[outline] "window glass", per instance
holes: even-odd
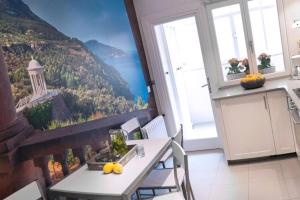
[[[204,67],[203,59],[199,59],[199,55],[202,55],[199,38],[195,17],[191,17],[179,20],[178,20],[164,24],[164,28],[168,45],[172,45],[173,49],[177,49],[177,55],[173,58],[179,61],[178,62],[176,67],[180,66],[184,66],[185,69],[190,70],[196,69]]]
[[[284,63],[282,43],[280,31],[280,27],[276,0],[252,0],[248,2],[252,32],[253,36],[255,53],[257,58],[257,64],[259,72],[266,74],[271,73],[283,71],[285,70]]]
[[[217,8],[212,10],[212,14],[215,28],[219,53],[222,66],[222,70],[225,81],[230,80],[238,79],[243,77],[248,66],[242,65],[249,62],[241,62],[247,58],[247,51],[246,47],[245,38],[241,13],[240,4],[233,4],[235,5],[226,6],[221,8]]]

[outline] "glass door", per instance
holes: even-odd
[[[197,25],[196,18],[193,16],[161,24],[155,26],[155,30],[157,41],[159,47],[160,55],[164,69],[169,91],[172,95],[174,99],[172,104],[176,107],[173,109],[178,111],[179,118],[184,128],[184,134],[185,148],[188,150],[194,150],[213,149],[218,147],[218,137],[211,103],[209,87],[205,70],[200,43]]]

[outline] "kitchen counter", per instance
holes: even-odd
[[[298,109],[299,107],[300,109],[300,100],[294,92],[293,89],[300,88],[300,80],[292,80],[289,78],[285,78],[281,79],[271,80],[266,80],[266,82],[263,87],[257,89],[247,90],[246,90],[239,85],[237,86],[226,88],[219,89],[217,92],[211,94],[212,99],[215,100],[219,100],[228,98],[241,96],[255,94],[270,91],[278,90],[282,89],[285,90],[290,97],[294,102]]]

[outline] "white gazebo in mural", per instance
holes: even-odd
[[[44,67],[40,65],[38,61],[37,61],[32,58],[32,59],[29,63],[29,65],[27,69],[30,78],[33,91],[33,97],[39,97],[44,95],[47,94],[47,88],[44,75]]]
[[[33,94],[23,98],[17,103],[16,108],[18,112],[23,110],[24,108],[29,107],[29,108],[41,103],[45,102],[55,96],[59,94],[57,90],[48,90],[47,88],[45,79],[44,74],[44,67],[40,65],[38,61],[32,58],[32,59],[29,63],[27,70],[28,71],[31,82],[33,93]]]

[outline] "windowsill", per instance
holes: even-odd
[[[264,74],[264,75],[266,79],[266,81],[273,80],[284,79],[290,77],[290,73],[288,72],[276,72],[278,73],[268,74]],[[219,90],[225,89],[233,87],[240,85],[240,83],[241,79],[235,79],[237,80],[228,81],[223,83],[223,85],[219,86],[218,89]]]
[[[270,91],[279,90],[285,90],[288,94],[289,96],[293,98],[293,101],[297,101],[296,103],[300,108],[300,101],[293,91],[293,89],[299,88],[299,86],[300,80],[294,80],[286,77],[286,78],[281,77],[281,78],[274,79],[270,80],[270,79],[265,83],[263,87],[255,89],[250,90],[246,90],[240,86],[235,86],[228,88],[223,88],[211,94],[211,98],[214,100],[220,100],[234,97],[243,96],[261,93]]]

